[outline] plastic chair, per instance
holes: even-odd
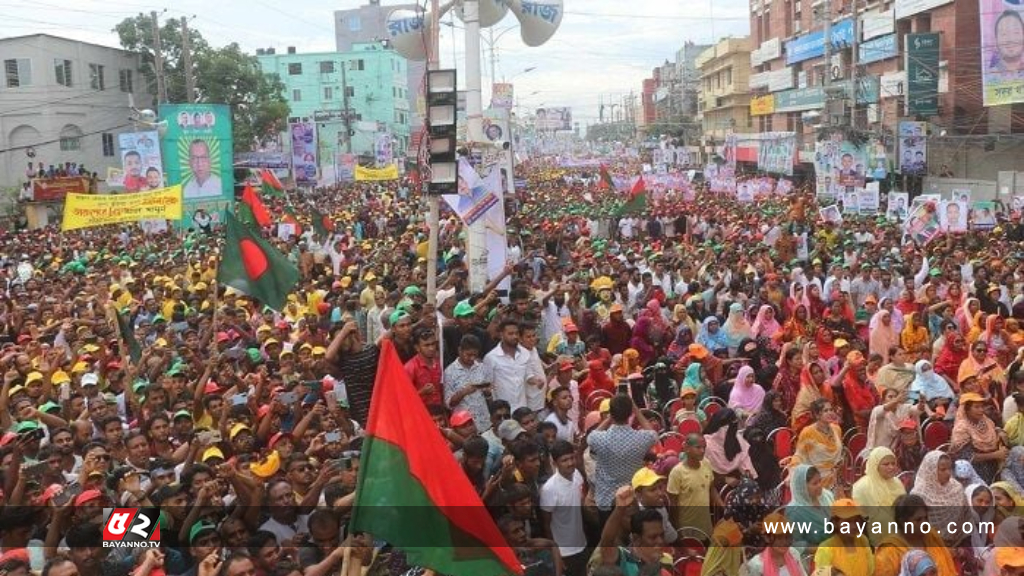
[[[684,439],[689,434],[694,433],[698,434],[702,433],[702,426],[698,419],[694,418],[687,418],[678,424],[676,429],[679,434],[683,435]]]
[[[781,482],[776,489],[779,495],[780,503],[783,507],[790,502],[792,497],[790,483],[788,479]]]
[[[905,471],[900,473],[897,477],[903,484],[908,492],[910,492],[914,485],[914,480],[916,476],[916,471],[911,470],[909,471]]]
[[[849,437],[844,439],[844,443],[846,447],[852,455],[857,456],[863,451],[867,444],[868,439],[866,434],[858,431],[856,433],[849,435]]]
[[[726,406],[726,403],[723,399],[716,396],[711,396],[701,401],[697,408],[703,409],[707,414],[707,410],[710,405],[715,404],[720,408]]]
[[[937,421],[932,420],[924,425],[923,432],[923,442],[925,446],[929,451],[938,449],[942,445],[950,441],[951,431],[945,422]]]
[[[681,557],[702,557],[706,555],[707,549],[707,545],[697,537],[688,536],[679,538],[675,546],[676,549],[681,551]]]
[[[668,431],[662,433],[659,438],[663,449],[675,451],[676,453],[681,454],[685,443],[685,437],[677,432]]]
[[[654,427],[656,431],[660,433],[666,429],[664,420],[661,414],[654,410],[650,409],[642,409],[640,412]]]
[[[678,398],[668,401],[662,411],[664,417],[666,422],[673,422],[675,419],[675,414],[683,408],[683,404],[682,399]]]
[[[700,576],[705,558],[698,556],[693,556],[691,557],[685,557],[677,559],[673,566],[673,570],[676,576]]]
[[[770,432],[767,438],[767,442],[773,446],[776,457],[780,459],[791,456],[794,451],[793,439],[794,435],[792,429],[785,427],[780,427]]]
[[[609,399],[612,397],[612,393],[606,390],[595,390],[586,398],[586,404],[588,411],[594,411],[598,410],[601,402],[605,399]]]

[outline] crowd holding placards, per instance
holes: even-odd
[[[357,183],[263,199],[274,221],[262,232],[301,272],[280,311],[217,281],[221,236],[197,231],[146,235],[135,226],[10,232],[3,234],[4,305],[0,335],[3,504],[0,514],[0,572],[57,575],[321,575],[355,564],[374,575],[422,574],[400,548],[348,529],[382,341],[389,340],[449,449],[529,575],[758,574],[797,576],[823,570],[848,575],[1024,575],[1024,225],[1015,213],[994,229],[942,235],[923,245],[906,240],[900,224],[865,216],[823,221],[813,192],[798,184],[748,203],[698,184],[650,195],[642,209],[625,212],[625,194],[582,172],[538,162],[522,168],[527,186],[507,202],[508,266],[481,291],[468,290],[465,225],[447,212],[440,223],[437,304],[427,301],[425,201],[404,182]],[[159,550],[103,548],[103,508],[159,507]],[[837,528],[875,522],[882,532],[846,535]],[[766,528],[778,522],[805,523],[790,536]],[[638,162],[613,164],[617,177],[637,175]]]

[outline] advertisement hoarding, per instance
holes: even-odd
[[[939,65],[940,33],[920,33],[906,35],[906,62],[905,69],[907,73],[907,115],[912,116],[922,115],[929,116],[938,114]]]
[[[981,61],[984,101],[985,106],[1005,105],[1024,102],[1024,58],[1020,57],[1024,40],[1024,7],[1021,3],[998,0],[979,0],[981,35]]]
[[[164,178],[158,131],[146,131],[144,132],[123,133],[118,136],[124,174],[123,185],[126,192],[136,192],[146,190],[153,190],[163,187]]]
[[[535,126],[538,131],[568,131],[573,129],[572,122],[572,113],[571,108],[565,107],[555,107],[553,108],[543,108],[537,109]]]
[[[312,122],[295,122],[288,125],[292,144],[292,167],[295,183],[299,186],[315,186],[317,182],[318,160],[317,162],[318,146],[316,124]]]
[[[182,184],[185,213],[181,222],[182,227],[191,227],[195,218],[204,223],[200,227],[205,230],[223,221],[224,211],[230,209],[233,199],[234,176],[232,166],[233,157],[232,120],[230,108],[223,104],[166,104],[159,107],[160,118],[167,122],[167,129],[161,141],[165,172],[165,181],[168,186]]]

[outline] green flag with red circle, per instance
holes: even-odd
[[[228,212],[226,220],[226,241],[217,276],[219,282],[259,300],[274,310],[282,310],[286,302],[287,295],[294,290],[300,278],[299,269],[279,251],[257,233],[243,224],[232,214]]]

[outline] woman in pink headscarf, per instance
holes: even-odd
[[[775,311],[773,307],[769,305],[762,305],[758,311],[757,315],[752,325],[752,336],[755,340],[759,338],[765,338],[774,341],[776,336],[781,332],[781,326],[775,317]]]
[[[736,410],[740,413],[741,418],[745,418],[757,412],[761,407],[765,394],[764,389],[756,382],[754,369],[749,366],[742,366],[738,372],[728,400],[728,406]]]
[[[633,336],[630,342],[630,346],[639,352],[641,365],[645,366],[651,361],[663,354],[668,342],[671,332],[668,324],[662,314],[660,303],[655,299],[651,299],[640,313],[633,330]]]

